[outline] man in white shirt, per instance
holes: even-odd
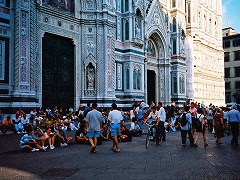
[[[159,136],[161,131],[162,132],[163,138],[162,140],[165,141],[166,139],[166,135],[165,128],[164,124],[166,120],[166,112],[165,110],[162,106],[162,102],[160,102],[158,103],[160,110],[159,108],[158,115],[157,123],[156,134],[156,144],[159,145],[159,139],[160,141]]]
[[[120,152],[120,150],[118,142],[118,135],[120,132],[120,124],[121,124],[123,119],[122,115],[120,111],[116,110],[117,108],[117,104],[113,103],[112,106],[112,111],[109,113],[108,118],[108,122],[111,126],[111,136],[113,137],[113,141],[112,148],[113,152]],[[114,149],[115,147],[116,145],[116,149]]]

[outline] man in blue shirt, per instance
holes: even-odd
[[[190,107],[189,106],[185,106],[184,109],[184,111],[180,118],[182,119],[184,114],[185,116],[186,114],[186,118],[187,122],[185,125],[181,125],[181,130],[182,146],[185,147],[186,145],[186,139],[188,133],[188,135],[191,147],[194,143],[194,141],[193,136],[191,131],[192,125],[192,120],[191,115],[189,111]]]
[[[240,113],[237,109],[237,106],[235,105],[233,105],[231,110],[228,112],[228,116],[227,120],[230,125],[232,133],[233,138],[232,136],[231,144],[232,146],[235,145],[237,146],[238,144],[239,128],[240,117]]]

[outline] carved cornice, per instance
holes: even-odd
[[[80,19],[74,17],[74,15],[65,13],[50,7],[42,6],[38,5],[38,8],[40,13],[52,16],[54,16],[63,20],[65,20],[69,22],[76,23],[80,23]]]

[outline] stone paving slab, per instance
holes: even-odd
[[[202,137],[200,137],[198,142],[199,148],[189,147],[191,146],[183,147],[181,145],[180,131],[175,133],[167,133],[167,141],[156,147],[155,143],[151,142],[148,149],[145,148],[145,134],[141,137],[134,137],[132,142],[124,143],[120,143],[121,153],[113,153],[110,149],[111,145],[111,141],[103,142],[103,144],[97,147],[97,154],[89,154],[90,149],[90,145],[81,145],[74,143],[68,147],[63,148],[57,147],[53,150],[48,149],[46,152],[22,153],[18,148],[19,141],[22,135],[14,134],[0,135],[0,179],[91,179],[165,179],[184,179],[189,180],[204,179],[217,180],[221,179],[225,180],[240,179],[240,156],[239,147],[232,148],[230,144],[231,136],[226,136],[222,139],[223,145],[217,145],[212,133],[207,134],[209,146],[204,147]],[[70,131],[69,134],[74,136],[74,132]]]

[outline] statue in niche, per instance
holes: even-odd
[[[93,90],[94,88],[95,73],[95,70],[92,64],[90,63],[87,68],[87,89],[89,90]]]
[[[116,26],[118,26],[117,30],[118,28],[117,32],[119,33],[117,33],[118,37],[118,39],[121,39],[121,33],[120,29],[121,25],[120,19],[118,19],[118,25]]]
[[[184,31],[182,28],[181,38],[180,36],[181,42],[180,40],[181,46],[180,44],[181,51],[181,55],[184,56],[185,54],[185,40],[186,36]]]
[[[169,57],[173,56],[172,55],[172,49],[170,45],[169,44],[168,51]]]
[[[136,18],[135,20],[136,20],[135,32],[136,36],[137,39],[141,39],[141,27],[140,20]]]

